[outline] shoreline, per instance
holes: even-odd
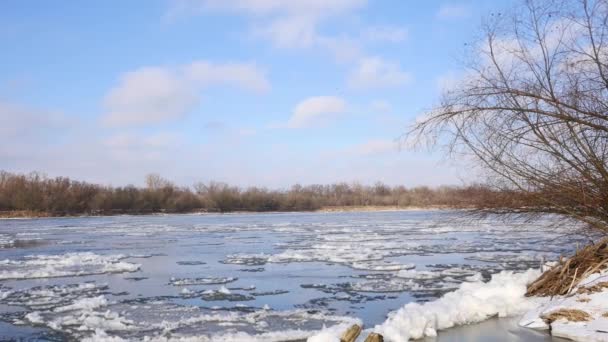
[[[214,211],[171,212],[147,212],[106,213],[94,214],[90,213],[68,214],[55,214],[46,212],[24,211],[8,211],[0,212],[0,219],[31,219],[54,218],[73,218],[96,217],[129,216],[155,216],[178,215],[219,215],[242,214],[276,214],[299,213],[340,213],[363,212],[406,212],[444,210],[454,210],[471,209],[467,208],[435,205],[427,206],[409,206],[405,207],[389,205],[385,206],[330,206],[324,207],[314,210],[290,211],[230,211],[226,212]]]

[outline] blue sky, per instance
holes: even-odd
[[[156,172],[183,185],[212,180],[247,186],[285,187],[294,184],[349,182],[419,185],[457,184],[474,180],[474,176],[462,163],[443,160],[441,153],[403,151],[396,142],[409,123],[437,102],[442,88],[459,76],[466,43],[473,42],[484,15],[510,5],[505,1],[301,0],[175,0],[78,2],[74,1],[8,1],[0,3],[0,129],[0,169],[19,172],[37,171],[107,184],[142,184],[146,173]]]

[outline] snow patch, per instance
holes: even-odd
[[[550,329],[553,336],[561,337],[576,341],[608,341],[608,317],[603,316],[608,312],[608,288],[604,288],[597,292],[585,293],[586,291],[579,292],[579,288],[588,288],[601,282],[608,282],[608,270],[590,275],[586,278],[572,291],[572,295],[566,296],[558,296],[551,298],[538,298],[539,305],[525,314],[519,322],[519,326],[542,330]],[[548,325],[542,317],[550,314],[561,309],[570,309],[581,310],[589,314],[591,320],[580,322],[572,322],[562,318],[555,321]]]
[[[534,301],[525,297],[526,286],[540,275],[540,271],[531,269],[523,273],[514,273],[510,271],[506,271],[493,275],[491,280],[487,283],[479,282],[462,283],[456,291],[448,293],[434,301],[421,304],[415,303],[410,303],[398,310],[389,314],[389,318],[384,323],[376,326],[373,330],[383,335],[387,341],[396,342],[403,342],[428,336],[436,336],[438,330],[444,329],[459,325],[481,322],[493,316],[504,317],[520,314],[535,306]]]

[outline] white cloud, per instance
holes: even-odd
[[[451,71],[439,76],[436,81],[438,90],[442,92],[451,91],[455,90],[459,84],[463,81],[464,77],[464,73],[460,72]]]
[[[334,117],[338,114],[343,113],[346,109],[346,102],[341,98],[333,96],[319,96],[306,99],[297,104],[290,119],[287,124],[287,127],[292,128],[300,128],[309,127],[325,123]]]
[[[254,29],[254,35],[270,40],[274,46],[281,48],[308,48],[318,43],[319,39],[318,35],[316,31],[317,18],[308,16],[289,15],[291,16],[279,17],[267,24],[259,25]]]
[[[361,59],[356,67],[351,73],[348,79],[348,87],[355,89],[359,89],[382,88],[400,86],[409,82],[411,78],[409,74],[402,70],[399,64],[389,61],[387,61],[379,57],[368,57]]]
[[[362,7],[367,3],[367,0],[291,0],[287,1],[283,0],[233,0],[229,1],[223,0],[202,0],[201,3],[203,7],[207,9],[235,11],[258,15],[265,15],[281,13],[296,14],[304,14],[318,16],[330,15]]]
[[[163,161],[170,157],[174,149],[179,146],[180,140],[177,135],[166,132],[160,132],[162,133],[149,134],[118,133],[100,141],[101,147],[108,156],[114,160],[147,161]]]
[[[251,33],[255,36],[269,40],[277,48],[323,48],[334,54],[339,61],[348,60],[359,48],[350,39],[339,37],[330,37],[319,33],[319,26],[331,19],[361,8],[367,4],[367,0],[233,0],[229,1],[221,0],[184,0],[175,2],[170,11],[170,15],[176,12],[190,13],[199,10],[210,12],[226,12],[246,15],[251,17],[253,21]],[[347,46],[347,51],[342,50]]]
[[[408,37],[408,33],[407,29],[401,27],[383,26],[377,26],[373,27],[369,27],[363,30],[361,35],[363,40],[371,42],[382,42],[397,43],[405,41]]]
[[[111,125],[128,125],[135,124],[156,123],[182,116],[194,107],[198,101],[198,96],[189,83],[178,75],[174,71],[158,67],[146,67],[127,73],[122,77],[119,85],[110,90],[104,101],[107,112],[103,119],[104,123]]]
[[[387,101],[381,100],[375,100],[371,102],[370,106],[373,111],[379,113],[385,113],[391,111],[392,107],[391,106]]]
[[[215,64],[205,61],[196,61],[185,67],[185,73],[189,79],[198,82],[200,86],[205,86],[217,84],[225,84],[239,87],[256,92],[267,92],[270,88],[270,83],[266,78],[265,73],[254,64],[235,63]]]
[[[258,92],[263,92],[269,89],[270,85],[263,72],[253,64],[241,64],[237,63],[215,64],[204,61],[196,61],[178,68],[162,67],[146,67],[124,74],[121,78],[119,84],[110,90],[104,100],[105,113],[101,119],[106,125],[115,126],[150,124],[171,120],[184,116],[198,104],[201,92],[205,87],[221,84],[234,86]]]
[[[179,139],[175,134],[167,133],[160,133],[149,135],[138,135],[127,133],[118,133],[103,140],[103,145],[107,147],[119,149],[149,148],[163,148],[175,145]]]
[[[354,39],[345,36],[337,37],[332,37],[327,36],[323,37],[318,37],[317,42],[318,46],[327,50],[333,55],[334,59],[338,62],[351,62],[355,60],[361,56],[362,52],[362,48],[360,43]]]
[[[362,144],[355,146],[354,151],[356,154],[368,156],[369,155],[376,155],[394,152],[398,151],[399,147],[398,143],[394,140],[374,139],[375,140],[370,140]]]
[[[470,11],[469,7],[461,4],[442,4],[436,14],[437,18],[444,19],[459,19],[468,17],[470,15]]]
[[[0,145],[4,142],[9,144],[12,139],[34,140],[38,141],[54,130],[60,130],[70,123],[70,120],[60,113],[28,107],[6,102],[0,102]]]

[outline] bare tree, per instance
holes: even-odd
[[[157,190],[168,187],[173,187],[174,185],[168,180],[160,176],[159,174],[155,173],[151,173],[146,175],[145,180],[146,185],[149,190]]]
[[[440,104],[415,123],[406,138],[447,146],[450,153],[472,155],[488,173],[491,184],[526,199],[524,208],[513,208],[512,203],[504,208],[506,212],[551,212],[563,214],[589,224],[604,231],[608,230],[608,0],[570,0],[566,1],[528,0],[508,14],[493,14],[483,28],[483,39],[471,45],[473,54],[466,65],[466,73],[458,84],[444,92]]]

